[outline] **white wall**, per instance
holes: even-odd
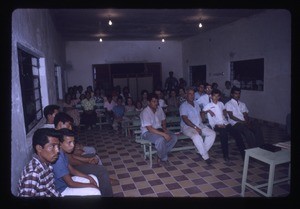
[[[173,41],[167,41],[163,43],[159,41],[104,41],[101,43],[96,41],[94,42],[80,41],[66,42],[66,58],[68,65],[73,66],[67,71],[68,73],[67,78],[69,86],[77,85],[81,85],[85,88],[89,85],[93,85],[92,78],[92,64],[98,64],[123,63],[138,62],[162,62],[162,81],[164,82],[167,77],[169,71],[173,71],[175,77],[179,78],[182,77],[182,53],[181,42]]]
[[[26,135],[23,113],[22,98],[20,83],[18,62],[17,49],[17,44],[20,44],[30,51],[43,58],[43,66],[44,70],[42,77],[47,79],[47,94],[43,94],[43,102],[56,103],[56,98],[54,74],[54,63],[63,66],[65,58],[64,44],[61,40],[55,29],[49,14],[47,10],[43,9],[16,9],[12,15],[12,66],[11,107],[11,121],[12,125],[11,130],[11,175],[11,190],[14,195],[16,195],[17,189],[17,184],[23,168],[29,161],[32,155],[31,140],[33,133],[39,126]],[[40,123],[44,123],[43,119]]]
[[[242,90],[241,98],[247,105],[250,112],[250,116],[260,119],[281,124],[285,124],[285,117],[291,110],[291,17],[289,12],[285,10],[269,10],[265,12],[246,19],[242,19],[231,24],[208,32],[184,41],[183,44],[183,68],[187,73],[190,65],[207,65],[207,82],[217,82],[220,88],[224,88],[224,82],[230,78],[230,61],[234,61],[260,58],[264,58],[264,91],[252,91]],[[224,76],[215,76],[212,74],[224,72]]]

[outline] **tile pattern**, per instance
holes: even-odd
[[[192,150],[173,152],[169,154],[169,160],[172,164],[167,167],[158,167],[154,160],[153,168],[149,168],[149,160],[144,160],[141,146],[120,133],[116,133],[109,127],[105,126],[101,130],[96,128],[92,130],[82,131],[81,130],[77,139],[87,145],[96,147],[102,161],[112,177],[118,179],[120,184],[113,186],[114,196],[117,197],[240,197],[243,166],[243,161],[234,143],[230,143],[230,157],[231,161],[227,163],[224,162],[220,145],[214,145],[210,151],[210,155],[214,163],[208,166],[196,151]],[[266,181],[269,167],[265,164],[250,158],[250,165],[248,175],[249,182],[261,183]],[[280,128],[273,128],[263,124],[262,127],[266,143],[273,143],[281,141],[286,141],[288,138],[284,129]],[[289,195],[290,191],[290,185],[286,183],[275,184],[273,190],[273,196],[278,197],[285,197]],[[288,164],[283,164],[276,168],[275,179],[287,175],[288,169]],[[262,197],[258,193],[246,188],[245,197]],[[193,144],[190,140],[188,143]]]

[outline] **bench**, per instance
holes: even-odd
[[[152,160],[153,154],[157,153],[157,152],[154,148],[152,143],[150,141],[142,139],[141,134],[141,130],[134,130],[135,140],[135,142],[141,144],[143,149],[144,159],[146,160],[148,157],[150,162],[150,166],[152,169]],[[187,145],[189,146],[173,147],[173,148],[171,151],[171,152],[189,150],[195,149],[197,148],[193,145]],[[180,132],[175,132],[175,133],[177,136],[178,141],[190,139],[189,137],[185,135]],[[168,130],[173,131],[180,130],[180,127],[178,126],[174,126],[172,127],[168,127]]]
[[[150,166],[152,169],[152,159],[154,154],[156,154],[157,150],[156,152],[155,148],[151,142],[147,140],[142,139],[141,134],[141,130],[134,130],[135,142],[141,144],[143,151],[145,161],[148,157],[150,162]],[[177,136],[178,141],[190,139],[191,138],[187,136],[180,132],[180,126],[172,126],[167,128],[169,129],[167,130],[174,131]],[[188,145],[177,147],[172,147],[174,148],[170,151],[172,152],[190,150],[195,150],[197,153],[197,149],[194,145]],[[220,140],[217,140],[220,133],[216,132],[216,139],[213,145],[219,145],[221,144]],[[234,142],[234,140],[232,140],[232,137],[229,137],[229,144]]]

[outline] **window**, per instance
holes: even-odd
[[[19,48],[18,49],[19,71],[21,88],[22,94],[22,100],[24,116],[26,132],[27,133],[41,120],[43,116],[42,109],[41,92],[40,88],[39,67],[39,58],[30,54]]]
[[[265,59],[262,58],[258,59],[244,60],[238,61],[234,61],[230,63],[231,73],[231,83],[242,89],[248,90],[259,91],[263,91],[264,85],[264,60]]]

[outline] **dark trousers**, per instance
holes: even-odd
[[[248,147],[251,148],[257,147],[263,144],[264,144],[264,139],[262,131],[258,123],[251,121],[252,122],[248,125],[247,125],[243,123],[237,123],[232,127],[238,132],[245,137]]]
[[[82,116],[81,120],[82,124],[86,125],[86,127],[92,127],[92,125],[95,125],[97,121],[97,115],[95,111],[84,111],[82,115]]]
[[[104,166],[103,165],[85,164],[81,164],[83,165],[79,165],[73,166],[73,167],[83,173],[88,174],[92,174],[96,176],[99,182],[99,188],[101,192],[101,196],[106,197],[113,197],[113,193],[108,172]]]
[[[233,137],[235,141],[239,151],[242,157],[244,158],[245,152],[245,145],[243,141],[243,139],[240,133],[233,128],[229,123],[228,125],[223,128],[222,128],[215,126],[214,130],[219,133],[220,137],[221,144],[221,148],[223,153],[223,157],[226,158],[228,158],[229,154],[228,147],[228,142],[229,138],[228,136],[229,134]]]

